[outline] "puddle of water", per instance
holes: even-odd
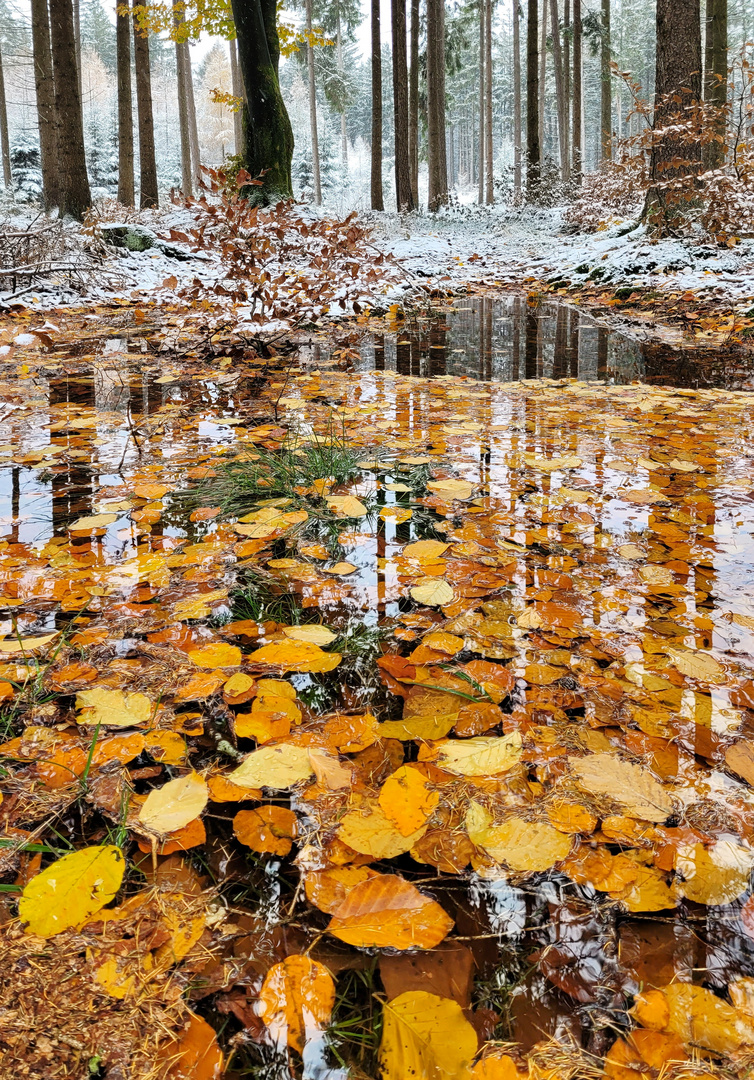
[[[613,330],[574,306],[549,301],[532,308],[521,296],[508,296],[501,299],[469,298],[432,310],[411,312],[390,333],[370,336],[360,347],[360,356],[353,364],[355,371],[386,370],[417,377],[465,376],[472,379],[506,382],[544,378],[605,382],[622,385],[634,382],[689,388],[706,387],[754,390],[754,374],[750,360],[729,350],[717,357],[708,350],[676,348],[656,342],[643,343],[625,333]],[[307,353],[314,366],[328,361],[328,350],[316,344]]]
[[[517,784],[447,793],[448,830],[464,827],[454,799],[490,798],[500,816],[515,811],[533,816],[558,787],[569,756],[603,752],[650,764],[679,797],[679,814],[648,847],[620,831],[583,836],[581,851],[654,853],[679,841],[675,829],[697,830],[709,847],[720,839],[749,854],[754,837],[754,798],[723,764],[730,742],[751,737],[754,566],[751,425],[753,397],[697,391],[659,393],[633,384],[678,378],[680,386],[749,385],[742,374],[696,369],[692,358],[661,372],[641,346],[562,306],[531,311],[519,299],[470,301],[366,343],[352,373],[328,371],[324,346],[304,353],[303,366],[261,388],[252,369],[241,369],[224,382],[196,371],[168,382],[158,366],[129,357],[71,358],[64,376],[42,366],[30,380],[5,382],[6,401],[15,407],[0,425],[0,621],[32,635],[81,617],[92,634],[87,656],[128,689],[137,664],[149,693],[176,692],[164,668],[150,685],[149,648],[176,646],[172,662],[185,680],[178,651],[217,638],[233,592],[248,560],[295,593],[304,610],[339,632],[350,626],[385,627],[385,645],[407,656],[425,632],[442,626],[465,640],[455,664],[481,659],[503,666],[515,677],[504,702],[501,731],[521,730],[528,755]],[[741,917],[747,889],[725,904],[703,905],[681,897],[678,910],[632,911],[598,888],[557,869],[526,877],[476,857],[475,867],[457,875],[405,853],[378,869],[403,875],[439,901],[455,921],[456,965],[469,964],[477,1032],[517,1044],[524,1054],[548,1036],[573,1043],[600,1058],[629,1024],[626,1006],[642,988],[689,982],[724,995],[733,978],[754,977],[754,944]],[[370,456],[378,446],[388,463],[360,470],[348,491],[368,503],[370,515],[338,526],[326,560],[302,552],[302,547],[332,542],[325,527],[245,551],[231,522],[192,520],[193,505],[177,493],[196,481],[195,469],[279,445],[286,425],[323,432],[330,420],[336,402],[350,436]],[[268,864],[255,910],[244,891],[253,872],[223,813],[207,818],[209,866],[233,903],[265,915],[264,947],[271,963],[318,940],[325,921],[297,892],[298,872],[291,862]],[[317,730],[324,709],[374,707],[383,719],[400,717],[400,698],[375,687],[373,650],[364,668],[345,663],[332,679],[291,674],[307,730]],[[343,1058],[374,1069],[374,1046],[363,1052],[351,1034],[355,1008],[368,1013],[390,978],[384,963],[325,937],[312,952],[344,981],[357,971],[363,982],[329,1038]],[[451,581],[458,604],[442,613],[411,602],[408,589],[425,572]],[[430,469],[473,484],[473,497],[445,504],[425,488]],[[407,544],[422,538],[448,540],[438,564],[418,571],[402,554]],[[307,1075],[342,1079],[345,1072],[316,1039],[307,1049]],[[116,519],[86,538],[68,532],[74,519],[112,510]],[[679,653],[719,664],[721,676],[687,675],[673,665]],[[327,838],[335,817],[300,799],[295,807]],[[182,616],[181,604],[209,595],[213,615]],[[324,573],[343,558],[357,569],[341,579]],[[251,1066],[271,1059],[266,1047],[248,1051]],[[616,384],[547,386],[551,378]],[[423,984],[430,991],[444,985],[436,971]],[[260,627],[256,648],[278,632]],[[407,760],[416,759],[418,744],[406,739]],[[410,982],[407,958],[399,979]]]

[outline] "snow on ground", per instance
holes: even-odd
[[[390,255],[377,281],[360,281],[360,301],[374,308],[408,298],[413,291],[428,287],[452,290],[473,283],[505,287],[531,280],[563,281],[575,285],[643,286],[669,292],[690,290],[738,304],[754,299],[754,239],[741,240],[732,250],[693,239],[652,241],[641,226],[619,222],[595,234],[572,234],[564,225],[562,208],[547,209],[461,206],[438,215],[414,214],[400,218],[395,214],[369,212],[363,216],[374,229],[372,252]],[[71,225],[68,232],[89,268],[73,275],[53,275],[23,292],[23,304],[44,309],[64,303],[103,303],[115,297],[173,303],[181,290],[198,280],[207,283],[222,279],[223,269],[218,252],[189,253],[182,258],[156,247],[135,251],[82,241],[81,233]],[[140,215],[139,222],[165,237],[171,229],[183,231],[195,224],[191,209],[173,207]],[[303,206],[302,215],[320,217],[327,212]],[[340,304],[333,304],[330,315],[343,314]],[[365,260],[364,269],[367,273],[373,263]],[[304,263],[293,269],[306,270]]]

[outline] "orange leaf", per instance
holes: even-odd
[[[209,802],[236,802],[261,799],[262,791],[237,785],[221,774],[212,776],[208,781]]]
[[[165,1076],[167,1080],[218,1080],[223,1070],[223,1055],[218,1045],[213,1028],[201,1017],[191,1013],[191,1019],[177,1040],[172,1040],[162,1046],[158,1055],[159,1061],[163,1068],[170,1062],[170,1066]]]
[[[238,811],[233,820],[233,827],[235,835],[240,842],[257,852],[274,854],[283,857],[290,853],[292,846],[292,839],[297,835],[297,819],[294,812],[286,808],[274,805],[264,805],[254,809]]]
[[[188,850],[206,843],[206,829],[202,818],[195,818],[185,826],[168,835],[157,843],[155,850],[158,855],[169,855],[175,852]],[[141,838],[139,838],[139,847],[142,852],[151,852],[152,848],[151,842]]]
[[[364,948],[383,947],[402,949],[420,948],[431,949],[446,937],[453,925],[453,921],[440,905],[397,875],[380,875],[357,884],[336,911],[328,927],[328,932],[351,945]]]
[[[432,789],[426,775],[422,772],[420,767],[405,764],[395,771],[385,782],[380,792],[379,802],[385,816],[395,824],[402,835],[407,836],[421,828],[436,808],[440,800],[440,793]]]
[[[50,677],[51,687],[56,690],[60,690],[73,683],[89,683],[98,678],[99,672],[94,666],[84,662],[72,662],[53,672]]]
[[[188,656],[197,666],[210,669],[238,666],[241,662],[242,656],[241,650],[236,646],[221,642],[215,642],[201,648],[189,651]]]
[[[259,995],[262,1019],[280,1050],[287,1045],[301,1053],[307,1041],[317,1036],[329,1023],[335,1001],[335,985],[331,975],[324,966],[303,955],[290,955],[282,963],[274,964],[266,976]]]
[[[223,684],[223,676],[210,672],[198,672],[189,678],[188,682],[183,685],[175,694],[174,699],[177,702],[200,701],[212,696]]]
[[[351,865],[306,873],[304,883],[306,896],[310,903],[320,910],[332,915],[341,904],[354,886],[372,877],[377,876],[377,872],[365,866],[355,866]]]

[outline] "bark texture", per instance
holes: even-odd
[[[406,0],[391,0],[392,47],[395,149],[396,201],[398,212],[407,212],[415,208],[411,186],[409,153],[408,152],[408,82],[406,32]]]
[[[494,201],[493,150],[493,81],[492,58],[492,0],[485,0],[484,4],[485,12],[485,150],[486,172],[485,201],[490,206]]]
[[[538,52],[539,46],[538,21],[538,0],[528,0],[527,17],[527,98],[526,102],[527,114],[527,198],[531,201],[537,201],[541,179],[541,153],[538,116],[539,98]]]
[[[50,0],[50,26],[52,59],[58,132],[57,164],[59,176],[59,213],[81,220],[92,203],[86,166],[79,75],[77,68],[72,0]]]
[[[133,207],[135,199],[133,117],[131,81],[131,22],[130,15],[118,14],[116,4],[116,55],[117,77],[118,127],[118,202],[125,206]]]
[[[267,202],[292,195],[291,168],[294,141],[291,125],[282,97],[278,80],[279,42],[277,32],[275,0],[231,0],[237,36],[239,63],[246,99],[244,114],[244,165],[254,178],[265,170],[262,186],[249,189],[257,201]]]
[[[602,36],[601,43],[601,156],[603,160],[610,160],[612,156],[612,108],[610,59],[611,61],[611,11],[610,0],[602,0],[601,9]]]
[[[193,197],[193,180],[191,146],[189,129],[186,57],[182,42],[175,40],[179,126],[181,159],[181,189],[184,195],[189,198]],[[173,0],[173,12],[174,24],[177,32],[184,19],[183,11],[179,4],[179,0]]]
[[[448,202],[445,97],[445,0],[427,0],[427,93],[428,115],[428,163],[429,169],[428,210],[435,211]]]
[[[581,183],[582,171],[582,116],[583,104],[582,73],[582,19],[581,0],[573,0],[573,76],[572,119],[572,179],[577,183]]]
[[[141,208],[157,207],[159,203],[154,135],[149,44],[146,32],[139,31],[134,20],[134,51],[136,86],[140,172],[140,181],[139,204]]]
[[[707,0],[706,15],[705,64],[704,99],[719,107],[724,107],[728,100],[728,0]],[[725,123],[721,120],[716,133],[720,140],[706,147],[705,163],[708,168],[720,168],[725,162]]]
[[[2,159],[4,187],[11,188],[13,183],[11,165],[7,108],[2,55],[0,52],[0,148]]]
[[[513,63],[514,125],[514,196],[519,199],[522,188],[522,139],[521,64],[520,41],[520,13],[518,0],[514,0],[513,11]]]
[[[411,0],[409,92],[409,112],[408,139],[412,193],[415,205],[419,204],[418,183],[419,153],[419,38],[420,0]]]
[[[372,106],[371,129],[371,175],[370,180],[371,208],[380,211],[384,210],[384,201],[382,175],[382,143],[383,131],[381,30],[380,23],[380,0],[371,0],[371,92]]]
[[[484,0],[478,0],[479,26],[479,81],[478,104],[479,121],[478,144],[478,202],[481,206],[484,202],[485,188],[485,125],[486,121],[485,94],[486,23],[484,10],[485,4]]]
[[[57,206],[59,201],[59,192],[57,158],[57,120],[51,48],[48,0],[31,0],[31,21],[37,113],[39,133],[44,207],[48,211]]]

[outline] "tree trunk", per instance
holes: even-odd
[[[2,161],[4,185],[10,189],[13,183],[11,165],[8,120],[2,56],[0,52],[0,146]]]
[[[569,151],[571,142],[570,133],[571,101],[571,40],[572,36],[571,13],[571,0],[564,0],[563,9],[563,62],[565,97],[565,112],[569,129]],[[570,160],[569,162],[569,173],[570,171]]]
[[[116,14],[117,93],[118,111],[118,200],[121,205],[132,207],[135,201],[133,120],[131,80],[130,14]]]
[[[582,78],[582,29],[581,0],[573,0],[573,91],[572,114],[572,133],[573,153],[572,178],[578,185],[581,181],[583,164],[582,159],[582,119],[583,101]]]
[[[485,0],[485,145],[486,169],[486,183],[485,200],[488,205],[492,205],[494,201],[493,151],[493,132],[492,128],[493,106],[493,100],[492,85],[493,81],[492,62],[492,0]]]
[[[134,19],[134,49],[140,169],[140,191],[139,204],[141,208],[156,208],[159,204],[154,134],[149,47],[147,31],[140,32]]]
[[[560,35],[560,24],[558,6],[558,0],[550,0],[550,9],[552,28],[552,42],[555,76],[559,146],[559,152],[562,181],[568,181],[570,172],[570,160],[568,111],[563,60]]]
[[[479,118],[478,145],[478,202],[480,206],[484,203],[485,188],[485,120],[486,116],[485,103],[485,79],[486,35],[485,0],[478,0],[479,12]]]
[[[538,0],[528,0],[527,37],[527,119],[527,199],[535,202],[538,196],[541,182],[541,152],[538,115],[539,97],[538,54]]]
[[[278,78],[279,46],[276,17],[276,0],[232,0],[232,9],[237,35],[239,64],[245,92],[243,165],[254,178],[264,172],[262,186],[249,188],[249,196],[256,201],[267,202],[292,195],[291,166],[293,151],[293,132],[280,90]]]
[[[79,78],[77,70],[72,0],[50,0],[50,21],[52,62],[55,91],[56,112],[58,120],[58,154],[56,163],[59,173],[59,207],[61,216],[68,215],[80,221],[91,204],[91,198],[86,166]]]
[[[57,159],[57,120],[51,50],[48,0],[31,0],[31,22],[37,111],[39,134],[44,208],[48,211],[59,204],[59,194]]]
[[[306,0],[305,10],[306,14],[306,30],[309,40],[307,47],[307,61],[310,131],[312,158],[314,198],[315,205],[321,205],[322,200],[317,115],[314,54],[311,42],[312,26],[312,0]]]
[[[418,180],[419,162],[419,40],[420,0],[411,0],[410,49],[408,138],[412,193],[415,205],[419,206]]]
[[[427,92],[428,114],[428,168],[429,176],[428,209],[434,211],[447,204],[448,199],[445,109],[445,20],[444,16],[445,0],[427,0]]]
[[[81,61],[81,39],[80,16],[80,0],[72,0],[75,53],[76,63],[78,75],[80,100],[81,99],[83,103],[83,77]]]
[[[522,186],[522,126],[521,103],[521,67],[520,44],[520,19],[519,0],[514,0],[513,11],[513,84],[514,106],[514,195],[517,201],[520,197]]]
[[[656,60],[654,128],[661,129],[680,110],[688,107],[701,98],[702,85],[701,66],[701,29],[699,0],[657,0],[656,19]],[[694,171],[693,163],[701,160],[701,147],[697,144],[677,143],[667,137],[653,144],[651,163],[651,176],[653,181],[663,181]],[[665,203],[661,193],[654,185],[648,193],[645,213]],[[670,162],[678,157],[685,163],[675,168],[670,168]],[[664,100],[671,93],[677,100],[668,102]]]
[[[707,0],[705,54],[705,78],[704,95],[706,100],[722,109],[728,102],[728,0]],[[705,166],[711,169],[720,168],[725,162],[725,142],[713,142],[705,149]],[[716,126],[718,135],[724,140],[726,127],[723,117]]]
[[[177,85],[181,162],[181,187],[184,197],[193,198],[193,182],[191,144],[189,131],[186,57],[182,42],[175,40],[175,46],[177,77]],[[185,18],[180,0],[172,0],[174,26],[176,30],[184,22]]]
[[[238,52],[236,38],[229,40],[229,50],[232,90],[234,97],[243,99],[243,92],[238,63]],[[241,155],[243,143],[242,124],[242,110],[238,107],[233,114],[234,138],[234,155]]]
[[[202,181],[200,148],[193,82],[193,75],[189,43],[186,41],[180,44],[183,54],[183,64],[185,84],[189,139],[190,144],[193,182],[196,187],[200,187]]]
[[[371,130],[371,175],[370,180],[371,208],[380,211],[384,210],[384,202],[382,176],[382,142],[383,134],[382,81],[382,62],[380,16],[380,0],[371,0],[371,91],[372,107]]]
[[[337,27],[336,42],[338,70],[342,83],[344,83],[344,68],[342,44],[342,38],[340,12],[340,8],[338,6],[337,15]],[[347,166],[348,160],[348,143],[345,106],[340,115],[341,139],[341,158],[343,166]]]
[[[548,0],[542,0],[542,15],[541,38],[539,57],[540,70],[539,85],[538,120],[539,125],[541,154],[544,159],[546,155],[547,140],[546,135],[546,101],[547,79],[547,46]]]
[[[392,46],[395,152],[396,202],[398,212],[412,211],[415,207],[411,189],[408,147],[408,82],[406,36],[406,0],[391,0]]]
[[[601,160],[610,160],[612,156],[612,130],[611,70],[610,66],[611,56],[611,30],[610,25],[611,11],[610,0],[601,0],[601,27],[602,31],[601,44]]]

